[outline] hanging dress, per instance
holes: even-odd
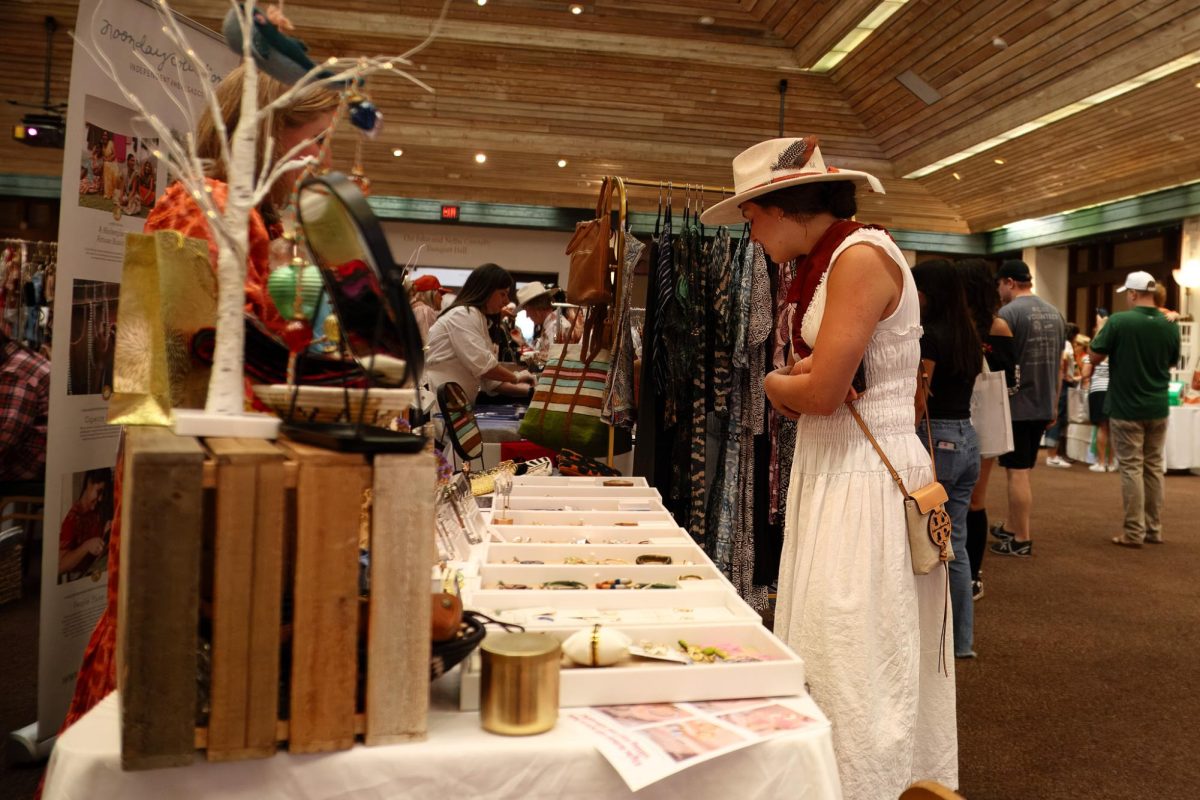
[[[845,800],[895,799],[912,781],[928,779],[957,787],[957,751],[954,677],[938,671],[941,663],[953,665],[951,637],[941,640],[947,586],[944,565],[924,577],[912,574],[901,495],[878,456],[845,407],[830,416],[801,415],[788,495],[775,631],[803,657],[812,696],[833,722],[833,736]],[[904,289],[896,311],[877,325],[865,351],[867,390],[856,407],[908,487],[918,487],[932,480],[929,455],[914,431],[914,400],[921,333],[918,299],[912,276],[899,249],[882,229],[864,229],[850,235],[833,254],[831,271],[844,248],[864,241],[880,249],[902,267]],[[826,283],[823,279],[802,319],[803,340],[815,344],[825,311]]]

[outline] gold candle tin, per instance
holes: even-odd
[[[505,735],[529,735],[543,733],[556,725],[559,704],[560,642],[551,636],[537,633],[490,634],[482,644],[481,713],[482,727],[490,732]]]

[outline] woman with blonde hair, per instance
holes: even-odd
[[[68,727],[115,688],[115,649],[122,482],[119,454],[114,487],[115,508],[109,547],[108,604],[88,643],[77,678],[75,694],[62,729]],[[286,107],[276,110],[270,127],[265,122],[258,141],[260,163],[268,136],[276,139],[272,152],[278,156],[308,140],[313,140],[299,154],[320,157],[323,135],[332,126],[340,97],[330,89],[317,88],[300,94]],[[267,201],[251,213],[248,267],[246,282],[246,309],[272,330],[279,330],[284,323],[266,291],[270,240],[282,234],[278,210],[287,199],[297,174],[277,182]],[[203,211],[179,182],[171,185],[155,205],[145,225],[144,231],[175,230],[186,236],[208,240],[214,275],[217,268],[217,247]],[[220,134],[207,109],[198,126],[197,150],[201,158],[208,159],[207,183],[217,207],[223,207],[228,196],[227,166],[221,158]],[[240,113],[243,73],[240,67],[230,72],[215,90],[226,131],[233,132]],[[258,78],[258,99],[260,108],[281,96],[289,87],[261,73]]]

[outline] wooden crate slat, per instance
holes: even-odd
[[[431,601],[429,567],[434,561],[433,540],[435,461],[431,451],[414,454],[377,455],[374,459],[371,549],[371,591],[368,648],[366,708],[366,745],[389,744],[425,738],[429,700],[430,632]]]
[[[290,727],[289,751],[294,752],[322,752],[347,749],[353,745],[358,661],[358,566],[359,510],[369,481],[369,470],[361,456],[331,452],[291,442],[282,444],[300,464],[297,480],[297,528],[294,585]]]
[[[280,629],[282,612],[283,560],[286,488],[285,465],[281,452],[278,458],[260,462],[257,466],[257,482],[258,500],[255,511],[253,579],[251,605],[246,743],[248,748],[262,755],[272,755],[276,750],[275,730],[278,718],[280,663]]]
[[[211,680],[208,758],[213,759],[225,751],[240,752],[246,745],[247,671],[250,634],[249,624],[251,583],[253,575],[253,534],[255,510],[255,465],[222,460],[218,468],[215,517]]]
[[[216,543],[211,706],[207,752],[208,760],[218,761],[270,756],[276,752],[275,728],[277,724],[282,576],[282,549],[285,495],[285,453],[267,441],[248,439],[209,439],[206,443],[216,460]]]
[[[195,761],[194,742],[201,541],[203,518],[201,479],[205,454],[195,440],[176,436],[167,429],[130,427],[126,432],[122,513],[122,541],[118,617],[117,670],[121,720],[122,768],[130,770],[186,765]]]

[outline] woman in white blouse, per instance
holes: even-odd
[[[441,313],[430,329],[426,349],[425,377],[430,390],[430,403],[435,399],[438,388],[445,383],[454,381],[460,385],[469,399],[474,402],[484,381],[506,384],[525,384],[530,392],[535,382],[532,375],[526,371],[515,372],[501,365],[497,357],[497,348],[488,331],[488,317],[496,315],[510,302],[514,281],[511,275],[499,265],[489,263],[476,268],[468,277],[453,303]]]

